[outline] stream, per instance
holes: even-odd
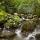
[[[27,37],[24,37],[22,36],[21,31],[20,29],[17,29],[15,33],[17,34],[16,38],[14,38],[14,40],[37,40],[35,36],[37,35],[40,34],[40,30],[38,26],[32,33],[29,33]],[[39,26],[39,25],[38,25]],[[40,40],[40,39],[39,40]]]
[[[40,25],[37,25],[37,26],[32,33],[28,33],[28,35],[27,35],[27,32],[25,36],[24,35],[22,35],[21,30],[22,30],[22,28],[19,28],[15,30],[15,37],[12,32],[10,33],[10,31],[6,30],[5,29],[3,30],[3,35],[7,34],[7,38],[5,37],[3,38],[0,37],[0,40],[40,40]],[[8,35],[13,35],[13,36],[8,37]],[[8,33],[7,32],[8,32]],[[26,35],[27,35],[27,36]]]

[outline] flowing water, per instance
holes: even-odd
[[[21,33],[21,29],[18,29],[14,32],[17,34],[15,38],[13,39],[16,40],[36,40],[36,36],[35,38],[36,34],[40,34],[40,27],[39,29],[40,26],[38,24],[37,27],[32,33],[29,33],[27,37],[23,37]]]
[[[37,25],[37,26],[32,33],[30,33],[26,36],[22,35],[21,31],[22,29],[22,27],[15,30],[16,36],[14,38],[13,36],[7,39],[8,38],[4,39],[5,38],[1,39],[0,40],[37,40],[35,36],[37,35],[35,34],[40,34],[40,25]],[[24,37],[23,38],[23,36],[24,36]],[[40,39],[39,38],[39,40],[40,40]]]

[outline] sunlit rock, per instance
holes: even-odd
[[[33,17],[33,15],[32,14],[28,14],[27,18],[30,19],[34,18]]]

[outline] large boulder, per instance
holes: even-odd
[[[23,22],[22,28],[22,32],[32,32],[36,27],[36,23],[37,25],[36,21],[35,21],[31,19],[27,19],[27,20]]]
[[[5,29],[2,31],[0,31],[0,38],[5,38],[3,39],[13,37],[16,35],[14,31],[10,31]]]

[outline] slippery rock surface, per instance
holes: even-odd
[[[37,24],[38,24],[39,20],[37,15],[32,15],[30,13],[22,24],[22,32],[31,32],[35,29]]]
[[[36,37],[36,40],[40,40],[40,34],[38,34],[34,37]]]
[[[5,29],[2,31],[0,31],[0,38],[8,38],[12,36],[15,36],[15,33],[11,31]]]

